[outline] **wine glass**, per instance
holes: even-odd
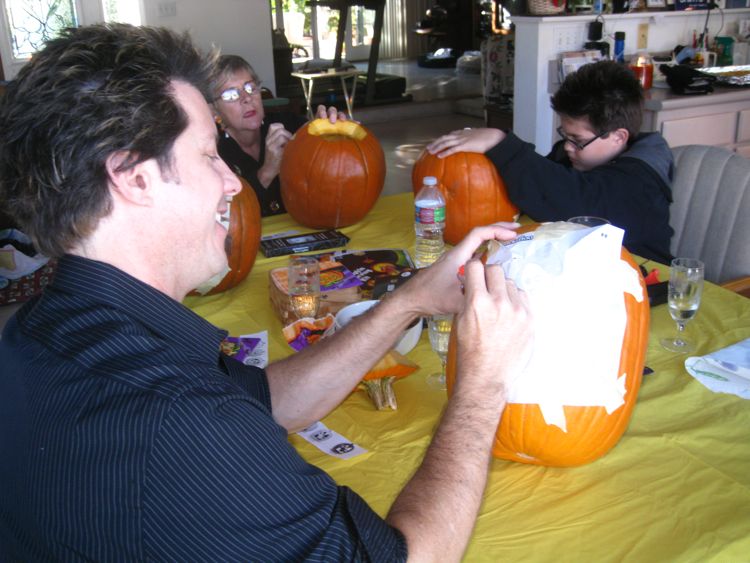
[[[292,256],[289,261],[288,272],[288,292],[292,309],[297,318],[315,317],[318,311],[320,303],[320,269],[318,259],[310,256]]]
[[[429,374],[426,380],[428,385],[436,389],[446,390],[446,376],[445,374],[449,342],[452,324],[452,315],[434,315],[428,319],[428,333],[431,346],[433,350],[439,355],[441,363],[441,371],[438,373]]]
[[[603,225],[611,223],[607,219],[599,217],[591,216],[576,216],[568,219],[567,222],[578,224],[582,225],[586,227],[594,227]]]
[[[685,258],[677,258],[671,261],[670,277],[668,288],[668,307],[671,317],[678,325],[678,332],[675,338],[662,339],[660,343],[667,350],[679,353],[688,353],[694,350],[694,345],[682,337],[686,323],[696,315],[701,299],[704,276],[704,265],[700,260]]]

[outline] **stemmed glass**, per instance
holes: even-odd
[[[671,317],[677,323],[678,332],[675,338],[669,339],[662,339],[659,343],[667,350],[679,353],[688,353],[694,351],[694,345],[682,337],[686,323],[696,315],[700,302],[702,293],[704,276],[704,265],[700,260],[685,258],[677,258],[671,261],[670,276],[668,288],[668,306]]]
[[[320,304],[320,271],[318,259],[314,257],[304,256],[292,256],[289,261],[288,274],[288,290],[291,306],[298,319],[309,317],[315,318]]]
[[[430,374],[426,379],[428,386],[442,390],[446,390],[446,366],[450,335],[452,326],[452,315],[434,315],[428,319],[428,333],[431,346],[433,350],[439,355],[441,363],[441,372]]]
[[[608,220],[600,217],[592,216],[578,216],[567,219],[567,222],[574,223],[582,225],[586,227],[594,227],[603,225],[611,223]]]

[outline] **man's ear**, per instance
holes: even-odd
[[[109,179],[109,184],[114,194],[136,205],[149,205],[152,201],[151,189],[153,185],[153,169],[157,165],[151,161],[142,162],[132,166],[126,166],[127,161],[133,158],[132,154],[126,151],[119,151],[110,155],[106,161],[106,167]]]

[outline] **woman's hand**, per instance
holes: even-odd
[[[291,138],[292,134],[284,128],[281,123],[273,123],[269,125],[265,143],[265,156],[263,165],[258,173],[258,177],[262,184],[267,188],[279,173],[284,149]]]
[[[427,151],[441,158],[446,157],[458,152],[467,152],[484,153],[505,139],[506,134],[502,130],[491,128],[479,128],[475,129],[468,128],[460,130],[457,130],[442,136],[425,147]]]
[[[332,106],[327,108],[322,104],[318,106],[316,113],[316,118],[327,119],[332,123],[334,123],[338,120],[346,120],[347,116],[345,112],[340,112],[336,107]]]

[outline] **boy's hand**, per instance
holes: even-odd
[[[491,128],[479,128],[475,129],[468,128],[461,130],[457,130],[440,137],[428,145],[425,149],[432,154],[436,155],[440,158],[446,157],[458,152],[473,152],[482,154],[505,139],[506,134],[502,130]]]

